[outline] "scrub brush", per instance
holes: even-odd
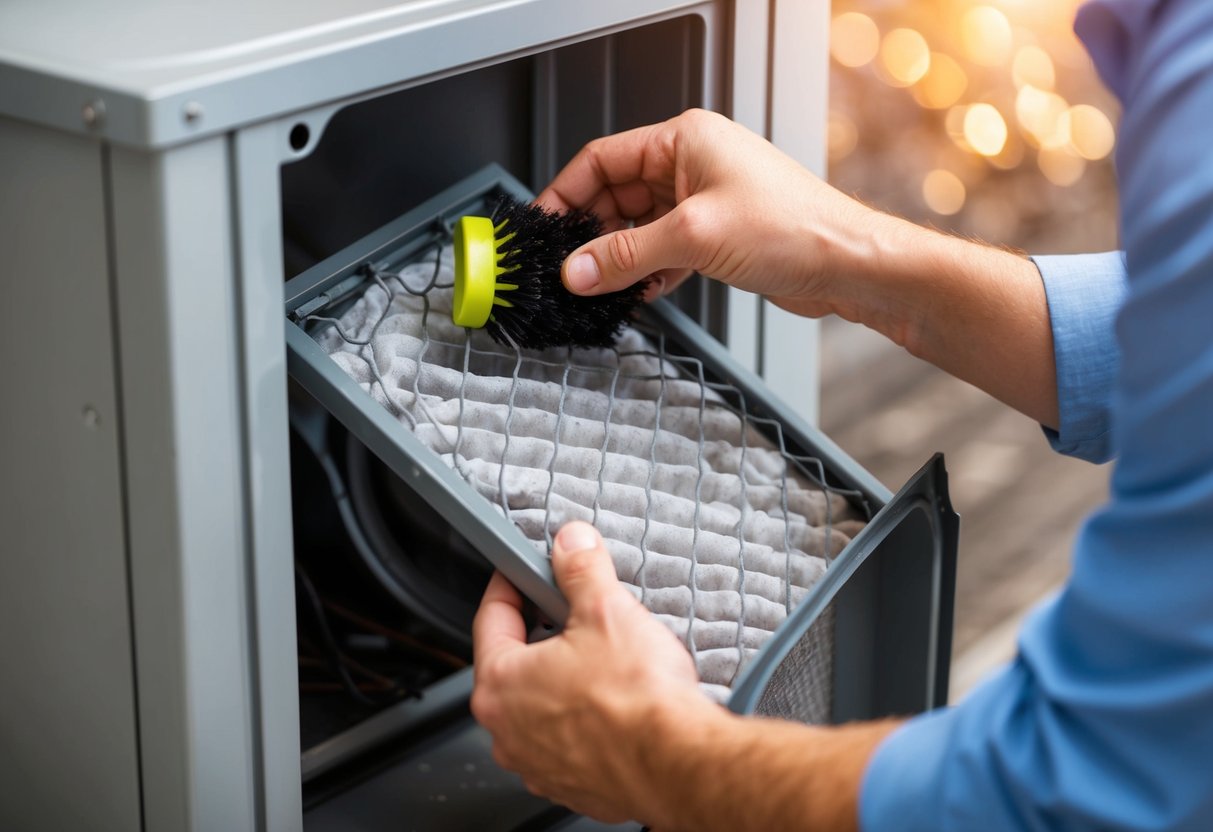
[[[583,297],[569,292],[560,280],[561,265],[570,253],[603,232],[598,216],[584,211],[557,212],[503,196],[489,217],[463,216],[454,228],[455,275],[452,320],[461,327],[484,328],[499,344],[533,348],[562,346],[610,347],[644,296],[645,280],[616,293]]]

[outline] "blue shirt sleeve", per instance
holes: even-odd
[[[1119,364],[1119,352],[1114,335],[1114,318],[1124,300],[1127,287],[1123,252],[1111,252],[1102,254],[1034,257],[1045,287],[1054,345],[1060,422],[1058,429],[1044,428],[1045,435],[1055,451],[1094,462],[1107,462],[1114,454],[1111,438],[1111,405],[1113,384]]]
[[[955,707],[916,718],[885,739],[869,764],[861,794],[861,825],[867,830],[1213,830],[1213,146],[1208,138],[1213,109],[1213,4],[1206,0],[1097,0],[1080,11],[1077,28],[1125,105],[1117,152],[1129,293],[1113,327],[1121,355],[1111,395],[1111,442],[1118,455],[1107,504],[1086,521],[1075,545],[1072,576],[1059,595],[1034,612],[1021,632],[1018,658]]]

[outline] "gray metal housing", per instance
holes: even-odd
[[[333,118],[364,103],[508,62],[529,62],[529,184],[539,187],[578,140],[626,126],[612,100],[640,49],[620,51],[616,36],[665,20],[687,20],[685,41],[661,52],[671,71],[649,73],[623,100],[691,103],[730,113],[820,171],[823,158],[827,3],[822,0],[619,0],[356,0],[352,3],[214,0],[189,4],[15,0],[0,5],[0,260],[7,299],[2,342],[13,363],[0,412],[0,527],[8,532],[0,557],[0,651],[5,657],[0,742],[13,765],[0,787],[0,828],[299,830],[301,810],[283,305],[283,167],[312,154]],[[816,378],[803,364],[783,368],[761,357],[811,351],[811,325],[761,312],[753,297],[735,296],[723,334],[744,366],[761,369],[800,410],[811,412]]]

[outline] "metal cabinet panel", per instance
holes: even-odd
[[[258,829],[257,717],[254,706],[252,625],[250,621],[249,531],[240,334],[233,240],[229,143],[215,138],[158,155],[116,148],[110,152],[116,307],[118,312],[130,549],[132,603],[137,662],[145,823],[151,830]]]
[[[487,57],[522,53],[589,32],[626,25],[693,5],[694,0],[614,0],[608,3],[559,0],[440,0],[360,3],[368,13],[354,14],[347,3],[336,16],[333,3],[277,1],[253,5],[237,0],[217,0],[205,7],[205,24],[182,23],[183,9],[133,0],[124,4],[129,13],[87,14],[80,0],[10,2],[0,5],[0,111],[66,130],[86,132],[131,146],[161,148],[230,131],[275,116],[469,66]],[[82,117],[83,104],[101,101],[103,116]],[[130,26],[130,15],[138,12],[143,26]]]
[[[243,4],[221,0],[197,28],[134,1],[123,6],[152,14],[129,50],[127,15],[89,13],[75,0],[17,3],[1,14],[0,113],[60,128],[61,134],[0,118],[0,251],[7,302],[1,343],[12,357],[0,420],[0,654],[7,658],[0,703],[0,746],[22,769],[0,783],[0,828],[290,829],[300,826],[284,381],[280,320],[282,264],[279,130],[305,118],[315,137],[341,101],[368,98],[524,55],[537,64],[554,64],[554,47],[683,14],[700,16],[707,34],[700,48],[688,40],[700,24],[681,24],[680,54],[702,66],[654,101],[613,101],[623,120],[646,118],[684,98],[722,109],[731,77],[753,81],[734,90],[734,108],[753,85],[760,125],[793,143],[804,130],[776,119],[770,109],[797,106],[795,44],[781,35],[782,57],[773,67],[765,57],[779,31],[824,13],[825,4],[664,0],[572,4],[561,0],[360,1],[364,16],[314,3],[247,19]],[[536,72],[530,156],[550,166],[565,120],[546,110],[552,94]],[[757,366],[763,321],[751,301],[735,347]],[[810,96],[823,103],[824,76],[813,75]],[[739,36],[728,39],[726,17],[735,4]],[[643,79],[647,70],[630,62],[621,76]],[[787,387],[813,386],[799,374]],[[167,38],[148,37],[167,25]]]
[[[0,257],[4,302],[0,349],[6,357],[0,413],[0,531],[0,746],[5,774],[0,781],[0,829],[54,829],[131,830],[141,826],[136,718],[129,612],[121,462],[121,418],[117,404],[112,316],[104,218],[103,151],[97,142],[0,118]]]

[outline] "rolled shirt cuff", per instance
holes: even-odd
[[[1115,455],[1111,429],[1111,396],[1119,365],[1119,354],[1114,331],[1115,318],[1128,291],[1124,252],[1108,253],[1033,257],[1045,288],[1055,353],[1060,424],[1057,430],[1042,426],[1049,443],[1058,452],[1093,462],[1106,462]]]

